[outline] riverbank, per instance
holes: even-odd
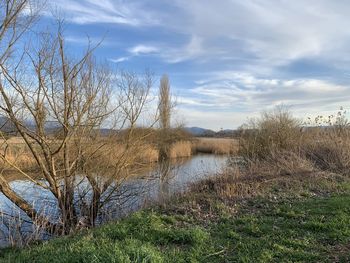
[[[284,262],[288,261],[311,262],[347,262],[350,258],[350,182],[348,175],[314,171],[294,174],[261,174],[241,177],[234,169],[216,178],[211,178],[194,185],[187,194],[175,197],[161,205],[134,214],[117,223],[111,223],[95,229],[84,231],[78,234],[45,242],[23,249],[10,249],[1,251],[0,262]]]

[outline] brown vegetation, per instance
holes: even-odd
[[[246,161],[251,163],[258,162],[269,162],[273,167],[280,166],[295,173],[294,161],[298,165],[316,168],[323,171],[338,172],[344,172],[350,168],[350,128],[344,118],[344,114],[340,111],[334,116],[329,116],[323,123],[318,116],[314,122],[310,122],[311,127],[306,126],[302,126],[300,121],[292,116],[288,110],[283,108],[278,108],[271,112],[264,113],[261,118],[257,120],[244,131],[240,140],[239,154],[244,157]]]
[[[319,189],[314,194],[327,194],[338,189],[339,181],[350,181],[347,174],[350,170],[350,129],[341,112],[334,117],[326,118],[328,122],[321,122],[317,117],[318,126],[313,125],[309,128],[301,126],[301,122],[294,118],[286,108],[278,108],[273,111],[264,113],[261,118],[252,122],[255,126],[247,126],[240,139],[239,150],[240,157],[232,156],[231,164],[219,178],[212,178],[204,181],[194,186],[200,193],[207,190],[212,193],[216,193],[221,199],[226,200],[256,196],[265,194],[267,189],[274,189],[278,192],[288,191],[293,192],[296,196],[303,195],[304,189]]]
[[[302,132],[301,123],[298,119],[294,118],[288,110],[282,107],[278,107],[270,112],[264,112],[259,119],[251,119],[248,123],[243,125],[241,129],[242,129],[239,147],[239,154],[250,160],[265,158],[277,151],[284,151],[282,150],[292,151],[296,150],[299,146],[303,144],[302,140],[304,137],[304,133]]]
[[[233,154],[237,153],[238,147],[238,141],[231,139],[221,139],[207,138],[193,139],[186,138],[188,139],[179,140],[173,143],[170,147],[169,159],[182,158],[186,158],[190,157],[194,154],[198,154],[202,153],[209,154]],[[16,137],[12,137],[7,143],[8,146],[6,156],[8,163],[0,159],[0,168],[8,172],[11,171],[16,171],[14,165],[24,171],[34,171],[39,169],[35,160],[21,138]],[[115,163],[116,159],[121,158],[121,157],[125,151],[125,146],[119,139],[114,142],[109,142],[108,149],[107,151],[107,146],[102,148],[101,151],[96,153],[95,161],[104,166],[109,167]],[[159,152],[158,148],[152,143],[152,139],[145,142],[140,143],[137,149],[133,155],[134,162],[139,164],[146,165],[151,163],[158,162]],[[8,161],[13,164],[9,166]]]
[[[238,140],[234,139],[222,138],[197,138],[193,143],[193,152],[196,153],[201,153],[220,154],[237,154],[238,150]]]
[[[247,125],[241,133],[239,148],[240,157],[233,155],[229,166],[222,173],[192,185],[190,191],[177,199],[182,201],[175,204],[167,204],[167,210],[176,209],[175,213],[190,214],[205,224],[216,221],[218,214],[226,213],[236,213],[237,207],[257,197],[266,198],[274,202],[284,198],[293,200],[310,196],[328,196],[334,193],[341,193],[347,190],[350,180],[349,176],[350,152],[350,128],[344,118],[340,123],[339,116],[345,116],[340,113],[330,122],[320,122],[319,118],[305,127],[284,108],[279,108],[271,112],[264,113],[260,119],[254,121],[254,127]],[[228,211],[222,211],[218,204],[224,202]]]
[[[171,147],[170,154],[170,158],[183,158],[192,156],[192,145],[191,141],[181,141],[174,143]]]

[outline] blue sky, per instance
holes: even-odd
[[[88,36],[94,42],[105,39],[95,55],[99,58],[107,60],[119,68],[141,72],[148,68],[158,76],[167,73],[170,78],[172,90],[178,101],[176,120],[189,126],[200,126],[217,130],[237,127],[250,117],[257,116],[259,112],[281,104],[289,105],[296,116],[303,118],[320,114],[334,113],[342,106],[346,108],[350,106],[350,3],[346,0],[288,0],[186,0],[55,0],[50,9],[58,10],[65,19],[66,25],[65,34],[73,52],[77,52],[86,46]],[[48,13],[43,21],[52,19]]]

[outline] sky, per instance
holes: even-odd
[[[118,68],[139,72],[149,69],[159,78],[165,72],[170,78],[172,92],[177,101],[176,118],[187,126],[197,126],[216,130],[237,128],[249,118],[278,105],[287,105],[297,117],[304,118],[334,113],[341,107],[348,108],[350,103],[350,2],[346,0],[217,0],[55,0],[49,7],[65,19],[65,36],[73,52],[81,50],[87,46],[88,39],[95,43],[104,40],[95,53],[97,58],[107,60]],[[45,16],[44,22],[53,18],[49,13]]]

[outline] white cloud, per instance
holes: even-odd
[[[135,57],[143,55],[149,55],[155,53],[156,53],[160,50],[157,47],[145,45],[139,44],[141,45],[137,45],[126,50],[128,51],[130,55],[129,56],[125,56],[114,59],[113,58],[109,59],[111,62],[118,63],[124,62],[129,60]]]
[[[118,57],[120,58],[113,59],[109,59],[110,61],[116,63],[120,63],[126,61],[130,59],[130,57]]]
[[[288,105],[300,115],[310,112],[316,112],[321,113],[336,109],[342,106],[350,106],[350,86],[335,84],[325,80],[301,78],[299,79],[278,79],[260,78],[245,72],[233,72],[227,71],[213,73],[211,77],[198,82],[198,86],[191,90],[190,99],[184,101],[184,108],[193,109],[194,106],[201,105],[207,111],[214,112],[221,111],[234,113],[239,112],[245,116],[250,114],[254,114],[281,104]]]
[[[187,26],[183,25],[183,30],[201,37],[209,54],[211,47],[209,43],[211,39],[225,38],[233,40],[231,44],[227,42],[226,50],[227,55],[237,47],[237,39],[243,45],[243,49],[265,62],[276,64],[283,64],[299,58],[319,56],[336,50],[335,48],[349,42],[350,34],[350,27],[344,27],[350,20],[348,14],[350,10],[350,5],[342,1],[320,1],[312,0],[307,2],[303,1],[239,1],[225,0],[218,2],[209,0],[197,1],[191,1],[177,0],[178,5],[184,7],[184,11],[189,18],[186,22],[191,21]]]
[[[128,49],[129,52],[133,55],[138,56],[136,55],[146,54],[155,53],[159,51],[158,47],[145,45],[139,44],[141,45],[138,45]]]

